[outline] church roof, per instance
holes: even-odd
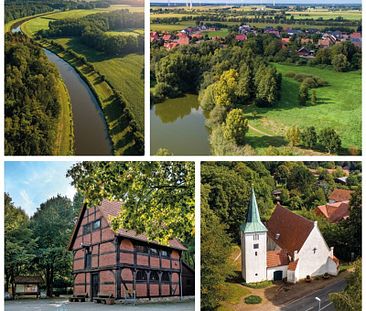
[[[279,250],[275,251],[267,251],[267,268],[275,267],[280,266],[288,265],[289,263],[289,259],[286,251],[284,250]]]
[[[268,232],[269,237],[279,246],[283,249],[286,249],[289,253],[293,255],[294,251],[300,251],[300,250],[310,233],[314,227],[314,222],[307,219],[294,213],[278,204],[277,204],[275,209],[270,218],[267,224]]]
[[[267,229],[262,222],[261,222],[257,203],[255,195],[254,189],[252,188],[251,200],[250,201],[246,219],[246,223],[243,224],[239,227],[241,231],[246,233],[265,232],[267,231]]]

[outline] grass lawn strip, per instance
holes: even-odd
[[[74,147],[73,124],[72,111],[71,104],[68,92],[66,87],[61,78],[58,84],[59,94],[61,106],[60,114],[58,122],[57,127],[55,146],[53,154],[56,155],[70,155],[74,154]]]

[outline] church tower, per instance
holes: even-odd
[[[252,188],[251,198],[245,223],[240,226],[241,242],[242,275],[243,279],[248,283],[265,281],[267,278],[266,272],[267,264],[267,229],[261,221],[260,218],[258,207],[254,191]]]

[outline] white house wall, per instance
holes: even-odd
[[[288,277],[287,276],[287,274],[288,266],[286,265],[282,266],[279,266],[275,267],[267,268],[267,280],[271,280],[270,281],[274,280],[274,272],[278,271],[282,271],[283,277],[284,278]]]
[[[316,224],[298,254],[299,261],[297,266],[296,277],[300,279],[306,278],[308,275],[313,276],[323,275],[325,273],[330,273],[329,268],[328,259],[330,255],[331,257],[331,252],[326,243],[321,233]],[[315,254],[314,252],[314,248],[316,248]]]

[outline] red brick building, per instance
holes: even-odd
[[[115,233],[111,228],[111,219],[119,213],[121,202],[111,202],[104,200],[99,207],[88,208],[84,206],[75,227],[70,241],[69,249],[73,254],[74,295],[85,294],[92,298],[100,294],[112,294],[117,299],[122,299],[129,293],[134,290],[137,298],[146,298],[168,296],[179,296],[185,294],[194,295],[194,272],[185,265],[182,260],[182,252],[187,249],[177,240],[171,240],[168,247],[151,242],[142,234],[137,235],[135,231],[121,229]],[[184,283],[187,287],[180,291]]]

